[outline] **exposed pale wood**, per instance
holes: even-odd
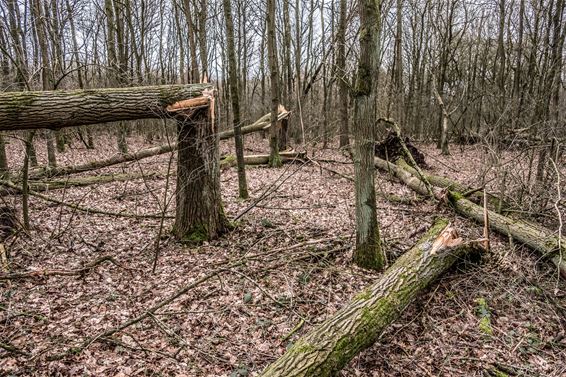
[[[202,97],[198,97],[189,99],[176,102],[166,107],[166,111],[173,112],[181,111],[189,109],[196,107],[205,106],[209,106],[210,102],[210,97],[200,96]]]
[[[448,226],[447,220],[440,219],[420,240],[417,244],[398,259],[376,282],[359,293],[344,307],[301,338],[280,358],[263,371],[261,377],[334,376],[354,357],[377,341],[383,330],[391,323],[398,318],[405,308],[426,288],[453,265],[455,261],[473,249],[479,249],[480,242],[463,243],[452,226]]]

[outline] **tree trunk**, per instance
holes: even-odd
[[[552,262],[559,269],[562,276],[566,278],[566,240],[560,238],[556,236],[549,229],[523,221],[509,218],[492,211],[488,211],[489,225],[491,229],[506,237],[511,236],[518,241],[539,252],[545,257],[550,258]],[[480,223],[484,224],[484,209],[480,206],[463,197],[462,194],[456,191],[448,191],[448,202],[453,209],[463,216],[475,220]],[[418,178],[401,167],[376,157],[375,160],[375,166],[380,169],[387,172],[391,172],[400,179],[413,190],[422,195],[428,195],[428,191],[424,183]],[[441,202],[445,202],[443,193],[438,190],[435,194]]]
[[[207,113],[210,109],[199,109],[193,116],[178,120],[178,154],[176,200],[176,213],[173,233],[179,240],[191,243],[198,243],[216,238],[227,230],[229,225],[223,211],[221,197],[219,174],[219,163],[217,125]]]
[[[189,85],[151,86],[146,87],[97,89],[70,91],[17,92],[8,92],[0,93],[0,130],[10,130],[45,128],[54,129],[115,121],[154,118],[159,118],[167,116],[166,107],[182,100],[202,96],[203,90],[212,88],[210,84],[193,84]]]
[[[269,166],[276,167],[282,166],[279,155],[279,149],[277,123],[279,108],[279,78],[276,37],[276,21],[275,16],[276,0],[267,0],[267,44],[270,75],[271,95],[271,124],[269,141],[270,147],[270,161]]]
[[[248,155],[244,157],[244,161],[245,165],[268,165],[269,161],[269,155]],[[306,156],[306,154],[301,152],[290,152],[282,151],[280,155],[282,163],[290,162],[304,159]],[[231,167],[236,166],[237,162],[234,156],[229,155],[223,157],[220,161],[220,165],[221,169],[225,169]]]
[[[248,194],[244,159],[243,142],[241,128],[239,93],[236,61],[234,41],[234,28],[232,19],[231,0],[224,0],[223,4],[226,27],[227,41],[227,48],[228,62],[230,94],[232,105],[234,134],[238,172],[239,197],[243,199],[248,199]]]
[[[360,267],[380,270],[385,267],[386,259],[382,247],[377,220],[373,162],[374,150],[374,129],[376,122],[376,94],[377,84],[374,78],[379,70],[378,52],[379,48],[379,10],[374,0],[364,0],[359,2],[361,31],[360,35],[360,55],[355,96],[355,118],[353,130],[354,142],[353,154],[354,158],[355,183],[356,221],[356,248],[354,252],[354,262]]]
[[[346,147],[349,145],[348,124],[348,103],[349,98],[348,77],[346,67],[346,51],[345,47],[346,41],[347,9],[347,4],[346,0],[340,0],[340,17],[337,35],[338,52],[337,57],[337,76],[340,98],[339,102],[340,124],[339,131],[340,129],[340,148]]]
[[[300,339],[280,358],[262,373],[262,377],[286,376],[335,376],[351,359],[377,341],[384,329],[401,315],[403,311],[421,292],[446,271],[460,258],[473,249],[475,244],[462,244],[462,240],[458,238],[455,229],[447,225],[449,221],[441,219],[423,236],[415,246],[403,255],[373,284],[355,296],[351,302]]]

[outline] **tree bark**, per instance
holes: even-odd
[[[281,166],[279,152],[278,131],[276,126],[279,110],[279,94],[279,76],[276,37],[276,14],[275,10],[276,6],[276,0],[267,0],[267,44],[270,75],[271,95],[271,126],[269,135],[270,153],[270,158],[269,165],[273,167],[277,167]]]
[[[378,270],[382,270],[387,262],[382,247],[377,219],[373,161],[375,140],[374,133],[374,128],[376,124],[376,94],[377,84],[375,77],[379,69],[378,53],[379,49],[379,23],[380,19],[378,5],[374,0],[364,0],[359,2],[360,12],[360,55],[355,94],[355,118],[353,130],[354,142],[353,152],[355,176],[356,230],[356,246],[353,257],[356,264],[361,267]]]
[[[2,178],[9,174],[9,170],[8,161],[6,153],[6,144],[4,139],[4,135],[0,132],[0,178]]]
[[[559,270],[561,275],[566,279],[566,240],[554,235],[549,229],[520,220],[512,219],[492,211],[488,211],[489,227],[504,236],[511,236],[519,242],[542,254],[543,257],[549,258],[552,262]],[[462,194],[456,191],[448,191],[448,201],[446,201],[443,193],[439,190],[435,192],[435,196],[443,202],[447,203],[458,213],[463,216],[484,224],[484,208],[463,197]],[[375,166],[380,169],[387,172],[391,172],[413,190],[422,195],[428,195],[428,191],[425,185],[418,177],[413,175],[401,167],[376,157],[375,160]]]
[[[211,84],[192,84],[187,85],[152,86],[144,87],[81,90],[73,91],[13,92],[0,93],[0,130],[11,130],[45,128],[54,129],[115,121],[167,117],[166,107],[182,100],[201,96],[204,90],[212,88]]]
[[[340,16],[337,34],[337,45],[338,50],[337,59],[337,76],[340,98],[339,102],[340,124],[339,128],[340,132],[339,141],[340,139],[340,148],[349,146],[348,121],[349,84],[346,66],[346,36],[347,14],[347,4],[346,0],[340,0]]]
[[[379,336],[388,325],[398,318],[404,309],[426,288],[453,265],[462,256],[473,249],[478,247],[476,243],[464,244],[457,236],[455,229],[448,225],[448,220],[441,219],[422,237],[416,245],[403,255],[389,268],[383,274],[376,283],[368,287],[353,298],[351,302],[300,339],[280,358],[266,369],[260,376],[264,377],[285,376],[334,376],[355,356],[378,340]]]
[[[234,28],[232,19],[231,0],[224,0],[223,4],[226,27],[226,31],[229,78],[230,94],[232,105],[234,134],[238,172],[239,197],[243,199],[248,199],[248,194],[245,167],[244,159],[243,142],[241,128],[240,108],[239,95],[236,60],[234,41]]]
[[[217,124],[207,113],[211,110],[207,108],[198,110],[193,116],[178,119],[178,151],[175,223],[173,229],[173,234],[181,241],[192,243],[198,243],[216,238],[227,230],[229,225],[222,208],[219,174],[219,161]]]

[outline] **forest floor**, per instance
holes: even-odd
[[[253,376],[285,352],[285,348],[349,301],[358,292],[380,276],[351,265],[355,223],[353,182],[343,176],[354,177],[349,158],[335,149],[307,151],[319,164],[288,164],[279,169],[256,167],[246,169],[251,199],[239,201],[236,169],[228,169],[220,175],[226,215],[232,220],[267,192],[262,201],[238,220],[236,229],[217,240],[198,247],[179,244],[168,236],[174,220],[166,218],[159,238],[160,219],[114,217],[84,213],[31,197],[30,210],[33,228],[29,238],[21,234],[6,244],[10,251],[12,272],[79,268],[103,256],[111,255],[121,266],[106,262],[81,275],[57,276],[0,282],[0,343],[16,347],[10,352],[0,348],[0,375],[211,376]],[[342,371],[343,376],[566,376],[566,283],[557,279],[557,271],[536,253],[494,234],[492,252],[478,264],[464,263],[442,278],[405,311],[372,348],[363,352]],[[174,176],[166,186],[166,171],[172,154],[168,154],[96,172],[159,172],[160,177],[53,191],[47,194],[66,202],[108,211],[158,215],[167,201],[167,215],[174,215]],[[455,215],[452,211],[417,197],[412,191],[378,171],[376,180],[378,218],[390,260],[409,249],[439,215],[449,218],[465,239],[481,238],[482,226]],[[441,156],[433,146],[420,145],[432,173],[449,176],[472,186],[495,173],[486,167],[485,151],[481,146],[452,147],[453,156]],[[149,317],[109,337],[96,338],[81,352],[53,361],[49,359],[140,314],[184,286],[208,275],[213,276]],[[60,165],[75,164],[115,154],[113,138],[99,137],[95,151],[76,146],[58,157]],[[267,143],[255,136],[246,138],[247,153],[254,154],[267,150]],[[16,165],[22,154],[19,141],[9,144],[9,157]],[[509,174],[522,175],[519,157],[509,154],[505,162],[513,166]],[[131,151],[149,146],[139,138],[129,139]],[[22,208],[18,197],[3,197],[3,202]],[[155,274],[151,272],[158,238],[159,257]],[[232,150],[231,142],[221,142],[222,153]],[[46,152],[39,148],[40,161]]]

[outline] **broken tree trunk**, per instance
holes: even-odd
[[[488,210],[489,227],[493,230],[505,236],[511,236],[516,240],[532,249],[541,253],[543,257],[549,258],[552,262],[559,270],[561,275],[566,278],[566,240],[562,239],[551,231],[543,227],[532,224],[528,222],[510,218]],[[484,225],[484,208],[467,199],[460,192],[448,190],[448,202],[452,208],[461,215],[474,220]],[[376,157],[375,162],[376,167],[384,171],[392,173],[413,190],[422,195],[427,195],[427,190],[425,185],[420,179],[401,167]],[[435,196],[444,202],[444,194],[441,190],[435,191]]]
[[[475,203],[481,203],[483,200],[483,190],[479,189],[474,189],[453,180],[449,178],[430,174],[425,171],[421,171],[423,175],[434,187],[445,188],[451,191],[455,191],[460,193],[471,200]],[[490,193],[486,193],[488,197],[488,203],[495,208],[502,205],[504,207],[509,207],[509,204],[505,203],[498,197]],[[413,175],[418,177],[418,172],[402,159],[398,159],[396,164]]]
[[[188,85],[150,86],[145,87],[117,88],[65,91],[11,92],[0,93],[0,130],[12,130],[46,128],[52,129],[127,120],[168,117],[167,106],[188,99],[202,96],[203,92],[212,88],[211,84],[191,84]]]
[[[41,168],[30,171],[30,179],[40,179],[46,177],[53,177],[73,174],[95,170],[127,162],[136,161],[158,155],[172,152],[177,149],[177,143],[171,143],[169,144],[140,150],[140,151],[123,154],[118,154],[103,160],[88,162],[80,165],[52,168]],[[267,114],[262,117],[252,124],[241,128],[242,135],[255,132],[262,131],[270,126],[269,120],[270,114]],[[233,130],[219,132],[219,139],[224,140],[232,138],[235,135]],[[281,119],[285,118],[291,113],[287,112],[283,112],[279,115]]]
[[[229,225],[223,210],[220,187],[219,154],[218,143],[217,124],[214,120],[214,106],[211,102],[210,106],[186,113],[182,112],[177,116],[178,122],[178,150],[176,200],[176,212],[173,233],[179,240],[192,243],[198,243],[216,238],[228,229]]]
[[[245,165],[267,165],[269,162],[269,155],[248,155],[244,157],[244,161]],[[300,152],[287,151],[285,152],[280,152],[280,155],[282,163],[290,162],[299,160],[303,160],[306,156],[306,153]],[[225,169],[227,168],[236,166],[237,162],[236,157],[232,155],[228,155],[223,158],[220,162],[221,169]]]
[[[371,346],[387,326],[400,316],[403,310],[413,301],[415,297],[452,266],[456,260],[473,249],[479,249],[478,243],[463,243],[447,220],[441,219],[425,234],[415,246],[403,255],[389,268],[385,271],[378,281],[354,297],[350,303],[297,341],[284,355],[268,367],[260,376],[266,377],[281,376],[333,376],[361,351]]]
[[[252,124],[241,128],[242,135],[244,134],[256,132],[269,129],[271,125],[270,121],[271,113],[267,113],[261,117]],[[278,117],[278,121],[289,118],[290,113],[282,106],[280,106],[279,111]],[[221,140],[230,138],[234,136],[234,131],[235,130],[231,129],[226,131],[220,132],[220,138]]]

